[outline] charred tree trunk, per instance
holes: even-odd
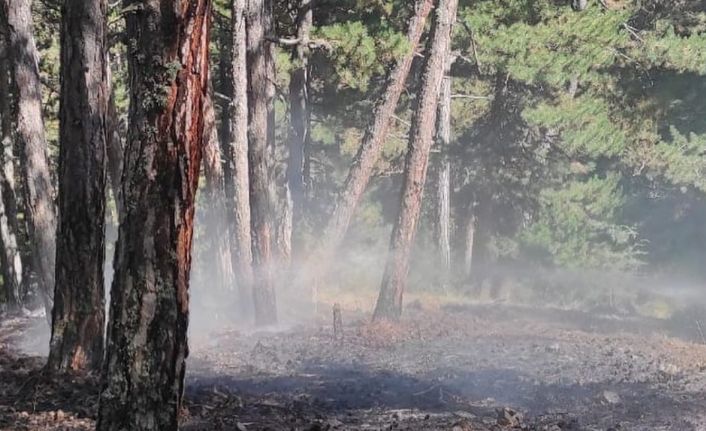
[[[249,310],[253,302],[252,293],[253,278],[252,269],[252,252],[250,190],[248,152],[248,79],[246,64],[246,32],[245,15],[246,0],[231,0],[231,16],[230,31],[225,33],[226,37],[221,47],[221,83],[224,93],[230,100],[222,111],[222,140],[224,160],[225,189],[230,233],[232,265],[238,286],[241,312]]]
[[[343,239],[348,228],[350,221],[367,185],[374,168],[379,158],[390,128],[391,122],[400,96],[405,87],[406,80],[410,70],[417,46],[424,30],[426,19],[432,7],[432,0],[417,0],[415,6],[415,13],[410,22],[407,34],[410,51],[397,62],[387,79],[387,85],[385,91],[377,102],[369,124],[366,129],[360,146],[339,196],[333,213],[330,218],[324,233],[323,239],[316,254],[316,261],[319,266],[323,260],[330,259]]]
[[[61,85],[58,223],[57,232],[56,281],[48,368],[54,371],[99,370],[103,355],[104,307],[104,281],[103,276],[104,248],[106,165],[106,116],[108,104],[108,72],[106,64],[106,30],[107,0],[65,0],[62,12],[61,51]]]
[[[451,163],[448,152],[450,143],[451,131],[451,77],[447,75],[442,80],[437,117],[436,142],[439,148],[440,155],[436,185],[436,208],[437,230],[436,235],[437,249],[440,265],[440,280],[442,287],[446,287],[449,282],[451,267],[450,220]],[[448,74],[448,65],[446,72]]]
[[[313,19],[313,0],[300,0],[297,21],[297,37],[299,41],[292,54],[292,61],[295,66],[290,73],[289,98],[290,107],[289,146],[289,153],[287,169],[287,185],[290,196],[288,200],[291,210],[291,226],[298,226],[302,218],[306,194],[305,189],[305,155],[308,151],[310,140],[309,75],[309,47],[310,35]],[[290,244],[292,229],[290,226]]]
[[[204,192],[206,201],[205,232],[206,242],[205,261],[215,266],[207,269],[207,279],[219,289],[228,289],[233,287],[233,273],[228,226],[226,220],[227,215],[224,182],[224,173],[218,136],[215,121],[215,113],[210,90],[204,102],[204,143],[203,168],[206,182]]]
[[[402,311],[402,298],[407,279],[410,255],[420,211],[423,191],[426,178],[430,150],[433,138],[439,95],[448,57],[452,26],[456,18],[457,0],[439,0],[436,10],[431,32],[431,47],[425,62],[418,103],[413,116],[406,159],[400,210],[391,237],[390,250],[374,315],[374,320],[387,319],[398,319]]]
[[[54,202],[54,191],[50,175],[47,145],[45,137],[42,112],[41,85],[38,66],[38,55],[32,31],[31,0],[0,0],[8,25],[12,76],[15,87],[15,113],[18,145],[22,153],[21,175],[24,188],[23,198],[26,211],[25,216],[30,241],[33,266],[36,272],[47,315],[51,313],[54,283],[55,257],[55,236],[56,224]]]
[[[104,373],[104,384],[100,397],[97,431],[137,430],[176,430],[183,392],[189,307],[188,294],[195,198],[201,161],[201,147],[203,136],[203,106],[208,84],[208,43],[210,4],[209,0],[146,0],[140,10],[126,15],[126,27],[129,49],[130,96],[129,125],[123,171],[124,213],[120,219],[119,235],[114,263],[115,271],[111,294],[110,322]]]
[[[250,182],[251,227],[254,280],[253,290],[255,319],[256,325],[264,325],[276,323],[277,317],[273,268],[273,254],[272,250],[274,230],[273,205],[273,195],[269,162],[269,154],[274,142],[274,46],[266,39],[273,34],[273,6],[271,0],[250,0],[246,14],[248,95],[248,154]]]
[[[6,299],[11,307],[18,308],[22,306],[22,261],[18,247],[19,227],[17,216],[14,164],[12,111],[9,68],[9,57],[7,40],[3,31],[0,35],[0,92],[3,96],[0,100],[0,142],[2,153],[0,171],[0,206],[0,241],[2,241],[0,253],[0,263],[2,267],[3,285],[5,292]],[[6,26],[4,15],[0,9],[0,26]]]

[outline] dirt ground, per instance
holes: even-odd
[[[331,325],[324,321],[272,331],[257,332],[228,329],[209,334],[192,334],[182,430],[510,430],[706,430],[706,348],[699,332],[674,327],[670,322],[640,318],[590,315],[586,313],[501,306],[457,306],[428,311],[413,303],[406,310],[406,319],[398,324],[369,324],[366,315],[344,310],[344,339],[334,339]],[[6,316],[0,326],[0,430],[56,430],[91,429],[95,419],[98,385],[94,378],[49,379],[40,371],[44,358],[19,351],[27,340],[40,340],[30,332],[38,318]]]

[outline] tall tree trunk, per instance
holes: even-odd
[[[53,371],[99,370],[103,356],[104,307],[104,248],[106,165],[106,116],[109,96],[108,73],[106,62],[106,32],[107,0],[66,0],[62,9],[61,54],[61,65],[59,182],[56,272],[56,281],[48,366]]]
[[[432,8],[432,0],[417,0],[415,4],[415,12],[410,22],[407,34],[410,50],[407,54],[398,60],[387,79],[386,89],[377,102],[369,124],[366,129],[360,146],[349,172],[346,180],[338,196],[336,206],[325,229],[322,241],[315,255],[318,265],[330,259],[343,239],[355,210],[365,190],[376,163],[379,158],[388,134],[397,103],[405,85],[419,41],[423,33],[427,16]]]
[[[266,39],[273,34],[273,7],[272,0],[250,0],[246,18],[248,80],[248,152],[250,183],[251,227],[254,280],[253,290],[255,319],[256,325],[276,324],[277,314],[275,294],[272,244],[274,232],[273,201],[270,166],[270,151],[274,142],[274,108],[274,45]]]
[[[204,146],[203,165],[205,180],[204,196],[206,200],[205,233],[206,242],[205,261],[214,265],[207,269],[207,280],[219,289],[230,289],[234,286],[230,241],[228,233],[226,202],[224,184],[224,173],[215,118],[215,112],[211,96],[212,90],[209,91],[204,102]]]
[[[18,245],[18,238],[20,234],[17,216],[14,164],[12,111],[8,45],[3,31],[0,35],[0,92],[3,96],[0,100],[0,142],[2,153],[0,171],[0,191],[2,195],[0,199],[1,210],[0,217],[0,240],[2,241],[0,253],[0,262],[2,266],[3,283],[6,299],[12,307],[22,307],[22,262]],[[6,26],[4,15],[0,10],[0,26]]]
[[[12,75],[15,86],[17,140],[22,153],[21,175],[24,187],[25,215],[30,242],[34,270],[36,271],[41,292],[48,318],[51,312],[54,283],[55,257],[55,236],[56,224],[54,202],[54,190],[50,175],[47,144],[45,137],[42,113],[41,85],[38,64],[38,55],[32,31],[31,0],[0,0],[8,23]]]
[[[472,274],[473,255],[473,251],[475,240],[476,223],[475,210],[473,203],[470,203],[468,207],[466,216],[464,242],[464,263],[463,267],[464,271],[464,279],[469,280]]]
[[[231,15],[230,32],[224,32],[228,37],[221,46],[222,57],[221,64],[221,84],[225,95],[230,99],[228,104],[222,111],[222,140],[224,160],[225,188],[230,225],[232,265],[238,286],[241,314],[250,310],[253,303],[252,290],[253,283],[250,192],[248,149],[248,75],[246,65],[246,26],[245,22],[246,0],[231,0]]]
[[[110,182],[111,190],[118,214],[122,213],[123,200],[122,202],[121,179],[122,174],[123,144],[120,135],[120,121],[115,99],[115,93],[112,84],[112,72],[111,61],[107,62],[108,77],[107,82],[109,95],[106,122],[106,163],[109,182]]]
[[[289,234],[291,243],[292,228],[300,225],[303,214],[305,197],[305,158],[310,142],[310,118],[311,114],[309,106],[309,51],[310,33],[313,21],[313,0],[299,0],[297,23],[297,37],[299,41],[292,54],[292,61],[295,66],[290,73],[289,98],[290,107],[289,144],[289,153],[287,169],[287,187],[291,199],[287,199],[291,209],[290,230]]]
[[[139,430],[176,430],[183,392],[189,307],[188,294],[195,198],[201,162],[203,131],[203,106],[208,84],[208,47],[210,4],[209,0],[145,0],[139,12],[126,14],[126,29],[130,47],[129,54],[130,92],[129,126],[123,170],[124,213],[120,219],[119,235],[114,263],[115,272],[111,293],[110,320],[104,374],[104,386],[101,392],[97,427],[98,431]]]
[[[437,230],[436,234],[437,250],[440,264],[439,271],[441,286],[446,287],[450,281],[451,261],[450,228],[450,212],[451,164],[448,152],[450,143],[451,131],[451,77],[447,75],[442,79],[441,92],[438,105],[436,137],[436,142],[439,148],[440,154],[436,185],[436,226]],[[448,65],[446,71],[448,74]]]
[[[420,211],[423,191],[426,178],[430,150],[433,138],[439,95],[448,57],[452,26],[456,18],[457,0],[439,0],[431,30],[431,47],[425,62],[418,103],[412,119],[412,125],[409,136],[408,151],[406,158],[400,210],[392,233],[389,253],[373,319],[398,319],[402,311],[402,298],[407,279],[410,253],[413,243]]]

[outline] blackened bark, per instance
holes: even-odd
[[[373,319],[398,319],[401,315],[403,294],[407,279],[410,255],[420,211],[423,191],[426,178],[430,150],[433,138],[439,95],[449,53],[452,26],[456,18],[457,0],[439,0],[436,9],[431,31],[431,48],[425,62],[418,102],[412,119],[407,152],[400,210],[392,233],[389,253]]]
[[[379,158],[388,134],[396,107],[406,82],[419,41],[423,33],[427,16],[432,8],[432,0],[417,0],[415,4],[415,13],[410,22],[407,34],[410,51],[397,62],[387,79],[387,85],[385,91],[377,102],[369,124],[366,129],[360,147],[351,167],[346,180],[338,196],[336,206],[324,232],[322,241],[315,255],[317,264],[331,258],[344,237],[356,208],[366,188],[374,168]]]
[[[223,92],[231,99],[226,109],[222,109],[222,140],[225,163],[225,187],[230,226],[232,264],[238,286],[241,312],[249,311],[253,303],[252,290],[253,283],[250,190],[248,152],[248,75],[246,65],[246,26],[245,22],[246,0],[231,0],[231,19],[230,32],[226,33],[227,38],[221,46],[223,58],[221,64]]]
[[[106,166],[106,117],[108,98],[108,72],[106,66],[106,30],[107,0],[65,0],[62,12],[61,49],[60,135],[58,217],[56,248],[56,280],[48,368],[53,371],[68,371],[99,370],[103,356],[104,306],[104,281],[103,277],[104,249]]]
[[[288,223],[289,255],[291,255],[292,230],[300,225],[305,204],[305,158],[310,142],[310,119],[311,114],[309,106],[309,50],[310,32],[313,20],[313,0],[299,0],[297,23],[297,37],[299,41],[292,54],[292,60],[294,67],[290,73],[289,97],[290,111],[290,121],[288,138],[289,144],[289,154],[286,174],[288,191],[287,202],[289,208]]]
[[[203,130],[203,105],[208,83],[208,41],[210,6],[209,0],[148,0],[133,4],[140,9],[126,14],[130,83],[129,127],[123,170],[124,214],[120,219],[119,236],[114,264],[115,273],[111,291],[111,304],[103,387],[101,391],[97,427],[98,431],[139,430],[176,430],[183,392],[189,307],[188,294],[195,198],[201,161]]]
[[[36,272],[48,319],[51,312],[54,283],[55,259],[55,236],[56,224],[54,202],[54,190],[51,180],[46,139],[44,129],[42,111],[41,85],[38,66],[38,55],[32,31],[31,0],[0,0],[8,26],[12,75],[15,88],[15,110],[16,136],[21,153],[21,176],[24,188],[23,198],[28,234],[31,244],[32,266]]]
[[[272,0],[250,0],[246,14],[248,94],[248,154],[250,182],[251,229],[254,279],[253,290],[255,321],[258,326],[276,323],[277,319],[272,246],[274,233],[273,196],[270,167],[270,152],[274,142],[274,94],[275,90],[274,47],[266,38],[273,34],[273,7]]]
[[[438,106],[436,136],[436,142],[440,155],[437,171],[436,186],[436,243],[440,266],[439,271],[441,285],[446,286],[449,281],[451,267],[450,222],[450,190],[451,164],[448,152],[450,143],[451,129],[451,77],[447,75],[442,79],[441,92]]]
[[[211,91],[209,91],[204,102],[204,143],[203,165],[205,181],[204,195],[206,213],[204,219],[205,223],[204,230],[206,242],[205,261],[209,265],[206,276],[208,284],[214,284],[217,289],[228,289],[234,286],[230,241],[230,237],[228,233],[226,202],[224,184],[224,173],[218,136],[215,121],[215,112],[212,100]]]
[[[17,216],[15,185],[12,112],[8,46],[5,32],[1,30],[0,35],[0,97],[0,144],[2,152],[0,171],[0,206],[0,261],[2,267],[3,285],[5,292],[6,299],[11,307],[17,308],[22,306],[22,261],[18,247],[19,227]],[[4,15],[0,9],[0,26],[6,26]]]

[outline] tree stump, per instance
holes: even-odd
[[[335,303],[333,307],[333,339],[336,341],[343,341],[343,329],[341,313],[341,308],[339,304]]]

